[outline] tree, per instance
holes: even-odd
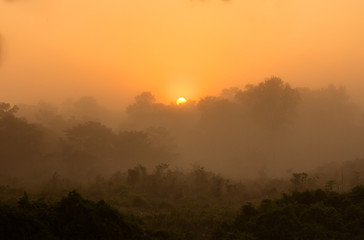
[[[149,239],[143,230],[140,221],[136,218],[130,215],[122,214],[103,201],[95,202],[85,199],[75,191],[73,191],[56,203],[47,203],[41,200],[34,201],[30,201],[26,194],[19,200],[17,205],[13,205],[0,203],[0,235],[2,239],[77,239],[81,240],[86,239],[94,240],[101,239],[127,239],[134,240]]]
[[[293,189],[297,191],[301,191],[305,189],[306,188],[308,175],[308,174],[303,172],[301,173],[294,173],[292,174],[292,178],[290,180],[293,186]]]
[[[20,176],[24,176],[24,174],[28,174],[33,171],[42,164],[44,148],[43,139],[43,130],[37,125],[33,124],[29,124],[26,120],[16,117],[15,114],[19,109],[15,106],[11,107],[11,105],[7,103],[0,103],[0,172],[5,175]]]
[[[109,164],[115,157],[115,140],[116,136],[111,129],[97,122],[90,122],[79,124],[66,130],[65,132],[66,138],[62,141],[63,152],[62,150],[63,165],[65,163],[66,173],[74,177],[85,180],[85,177],[90,177],[90,175],[103,174],[109,166]]]
[[[114,146],[115,135],[111,129],[105,126],[98,122],[89,121],[89,122],[82,123],[70,128],[65,131],[66,139],[66,143],[70,145],[75,150],[87,152],[96,156],[105,156],[109,155],[112,150]]]
[[[8,103],[2,102],[0,102],[0,118],[10,117],[14,117],[14,115],[19,109],[16,105],[12,106]]]
[[[289,84],[285,83],[278,77],[272,77],[257,85],[248,85],[245,90],[235,94],[237,100],[249,114],[253,120],[260,124],[260,126],[270,131],[278,132],[282,130],[294,120],[297,105],[300,98],[297,90],[291,88]]]

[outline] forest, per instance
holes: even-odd
[[[0,240],[285,240],[364,240],[364,2],[354,0],[338,1],[267,0],[261,1],[217,0],[110,0],[106,1],[72,0],[0,0]]]
[[[114,112],[99,104],[95,98],[87,96],[58,105],[42,101],[35,105],[0,102],[0,235],[6,239],[364,239],[364,203],[364,117],[361,105],[353,102],[343,88],[332,85],[322,89],[296,88],[274,76],[260,83],[240,88],[226,88],[217,96],[208,96],[196,101],[191,100],[179,105],[159,103],[151,92],[142,92],[124,111]]]
[[[364,221],[364,187],[360,185],[344,193],[329,190],[329,185],[325,190],[319,189],[308,189],[303,191],[293,190],[273,199],[264,199],[259,202],[245,202],[239,209],[238,205],[244,202],[244,197],[240,196],[240,201],[231,200],[228,193],[222,194],[217,191],[216,186],[210,186],[209,191],[187,194],[183,196],[157,191],[145,191],[142,186],[114,187],[118,181],[113,182],[109,181],[105,186],[109,189],[101,188],[103,184],[82,190],[91,198],[109,197],[111,199],[94,201],[85,199],[75,190],[65,194],[56,200],[50,200],[49,195],[55,189],[42,192],[42,197],[32,201],[26,192],[18,199],[9,200],[0,202],[0,234],[3,239],[247,239],[363,239],[364,235],[363,227]],[[21,191],[18,189],[6,189],[2,188],[2,196],[7,191],[7,197]],[[151,186],[165,190],[174,188],[157,186],[156,181]],[[158,182],[167,183],[159,178]],[[129,182],[132,186],[136,182]],[[291,182],[295,184],[294,177]]]

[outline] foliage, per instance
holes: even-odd
[[[22,176],[29,176],[31,168],[36,168],[37,170],[41,170],[44,163],[42,156],[43,156],[43,134],[41,130],[41,127],[35,124],[28,124],[25,119],[18,118],[14,115],[18,110],[17,106],[10,107],[10,104],[4,103],[0,103],[0,176],[7,175],[10,171],[13,177]]]
[[[359,186],[347,193],[341,193],[325,190],[305,190],[311,188],[308,183],[299,191],[294,191],[279,198],[277,194],[290,189],[290,181],[286,181],[286,188],[278,190],[272,195],[271,186],[279,187],[280,182],[276,180],[261,180],[244,184],[227,179],[198,166],[189,172],[170,169],[169,164],[159,164],[152,172],[140,164],[124,173],[118,172],[108,179],[97,177],[87,185],[79,186],[77,192],[72,191],[65,197],[61,197],[70,187],[75,185],[56,175],[39,190],[33,192],[33,196],[40,196],[40,200],[30,201],[27,193],[15,203],[11,200],[4,198],[5,195],[19,195],[20,188],[12,190],[8,187],[1,187],[1,198],[8,202],[0,204],[0,223],[2,227],[0,233],[13,239],[21,239],[28,235],[30,239],[194,239],[335,239],[361,239],[364,233],[361,229],[364,211],[364,186]],[[304,180],[311,179],[307,173],[294,173],[292,179]],[[258,205],[251,203],[244,204],[239,211],[242,202],[256,201],[269,196]],[[22,230],[15,232],[15,226],[20,226]],[[89,200],[84,199],[79,192]]]
[[[82,198],[77,192],[73,191],[56,203],[47,203],[41,200],[31,202],[26,192],[16,205],[0,204],[0,236],[4,239],[102,239],[147,239],[139,221],[134,217],[122,214],[103,201],[95,202]]]
[[[364,186],[357,186],[347,193],[340,194],[332,191],[314,190],[299,192],[293,192],[290,194],[284,194],[281,198],[274,200],[263,200],[257,207],[249,203],[243,205],[234,222],[227,226],[214,233],[222,239],[288,239],[295,239],[299,240],[308,239],[364,239],[364,231],[362,227],[364,223]],[[250,238],[240,238],[243,236],[250,236]]]

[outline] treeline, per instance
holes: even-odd
[[[28,187],[24,188],[5,185],[0,186],[0,201],[9,204],[16,205],[17,199],[23,196],[24,191],[28,192],[29,199],[40,199],[44,202],[52,205],[56,203],[74,189],[88,200],[96,202],[102,200],[116,209],[128,215],[132,215],[141,221],[141,229],[154,236],[165,237],[164,239],[215,239],[230,238],[221,232],[229,232],[238,239],[241,233],[230,224],[234,221],[242,204],[250,201],[254,206],[264,199],[280,199],[282,193],[286,193],[285,197],[290,196],[292,202],[303,198],[314,199],[317,192],[325,197],[338,196],[345,198],[349,196],[335,179],[324,181],[324,176],[320,177],[311,173],[293,173],[289,179],[273,178],[261,178],[253,180],[235,181],[207,170],[200,166],[196,166],[192,171],[184,171],[170,167],[166,164],[159,164],[153,169],[148,169],[141,164],[124,172],[117,172],[110,177],[96,177],[82,184],[56,174],[51,178],[41,183],[35,188]],[[363,166],[364,160],[359,160],[347,163],[342,166],[354,164],[356,170]],[[356,178],[356,174],[351,174],[353,184],[364,183],[361,179]],[[256,236],[250,232],[244,232],[245,235]],[[315,191],[320,188],[324,190]],[[349,185],[345,185],[348,190]]]
[[[225,89],[219,96],[207,96],[196,101],[190,100],[181,105],[159,103],[151,93],[145,92],[135,97],[135,101],[126,108],[124,113],[114,113],[102,106],[92,97],[83,97],[74,101],[70,100],[57,107],[44,102],[34,105],[20,105],[16,109],[3,102],[0,111],[8,117],[1,117],[0,142],[4,151],[1,158],[3,171],[1,179],[10,173],[12,178],[26,174],[39,176],[47,172],[48,176],[56,172],[63,176],[67,175],[84,181],[97,175],[109,175],[118,170],[126,170],[140,163],[149,168],[157,164],[166,163],[188,169],[193,165],[198,164],[221,174],[238,179],[253,178],[264,176],[282,176],[294,172],[307,172],[325,163],[340,162],[364,157],[364,131],[363,110],[353,102],[343,88],[332,86],[317,90],[292,87],[275,76],[255,85],[248,85],[244,89],[236,88]]]
[[[77,123],[65,129],[61,134],[57,134],[51,129],[40,124],[30,123],[25,119],[16,116],[19,107],[4,103],[0,103],[0,182],[8,184],[42,182],[56,172],[64,177],[68,177],[76,181],[84,182],[98,175],[110,175],[120,169],[125,170],[139,163],[149,166],[168,161],[176,154],[152,137],[159,134],[158,129],[154,129],[154,136],[143,131],[122,131],[116,132],[98,122],[89,121]]]
[[[301,171],[308,171],[317,166],[329,162],[340,162],[357,158],[362,158],[364,154],[364,131],[363,110],[351,100],[343,87],[330,86],[316,90],[305,88],[294,88],[275,76],[257,84],[249,85],[244,88],[231,88],[223,90],[219,96],[208,96],[195,101],[190,101],[181,106],[169,105],[158,103],[151,93],[143,93],[135,98],[135,102],[127,108],[127,120],[133,127],[142,129],[151,126],[159,126],[167,128],[178,144],[181,157],[177,160],[180,165],[190,162],[196,162],[214,171],[238,178],[251,177],[257,177],[258,173],[277,176],[285,174],[286,170]]]
[[[217,209],[206,211],[206,207],[196,205],[182,211],[176,211],[153,222],[150,215],[140,215],[139,217],[120,212],[103,201],[96,202],[84,199],[77,192],[73,191],[59,201],[47,202],[41,199],[31,202],[26,193],[15,203],[0,203],[0,234],[2,238],[9,239],[146,239],[208,239],[215,240],[231,239],[260,240],[273,239],[282,240],[331,239],[335,240],[348,239],[364,239],[364,233],[363,227],[364,221],[364,186],[358,186],[346,193],[340,193],[332,191],[325,191],[320,189],[284,194],[279,198],[273,199],[266,199],[257,204],[248,203],[243,205],[239,211],[230,211]],[[200,204],[207,204],[201,201]]]

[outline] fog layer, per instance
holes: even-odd
[[[5,102],[1,106],[1,132],[2,160],[1,175],[3,179],[46,178],[55,173],[82,181],[98,176],[109,176],[117,171],[125,171],[140,164],[148,168],[161,164],[186,169],[202,166],[211,171],[236,179],[275,177],[289,177],[293,172],[312,171],[323,164],[335,166],[345,161],[351,161],[364,156],[364,122],[362,109],[351,101],[344,88],[331,85],[322,89],[294,88],[275,76],[255,85],[247,85],[245,89],[233,88],[224,89],[219,96],[208,96],[196,101],[188,101],[181,105],[159,103],[150,92],[144,92],[135,97],[135,101],[126,108],[124,113],[115,113],[102,106],[92,97],[84,97],[58,106],[43,102],[36,105],[25,104],[13,107]]]

